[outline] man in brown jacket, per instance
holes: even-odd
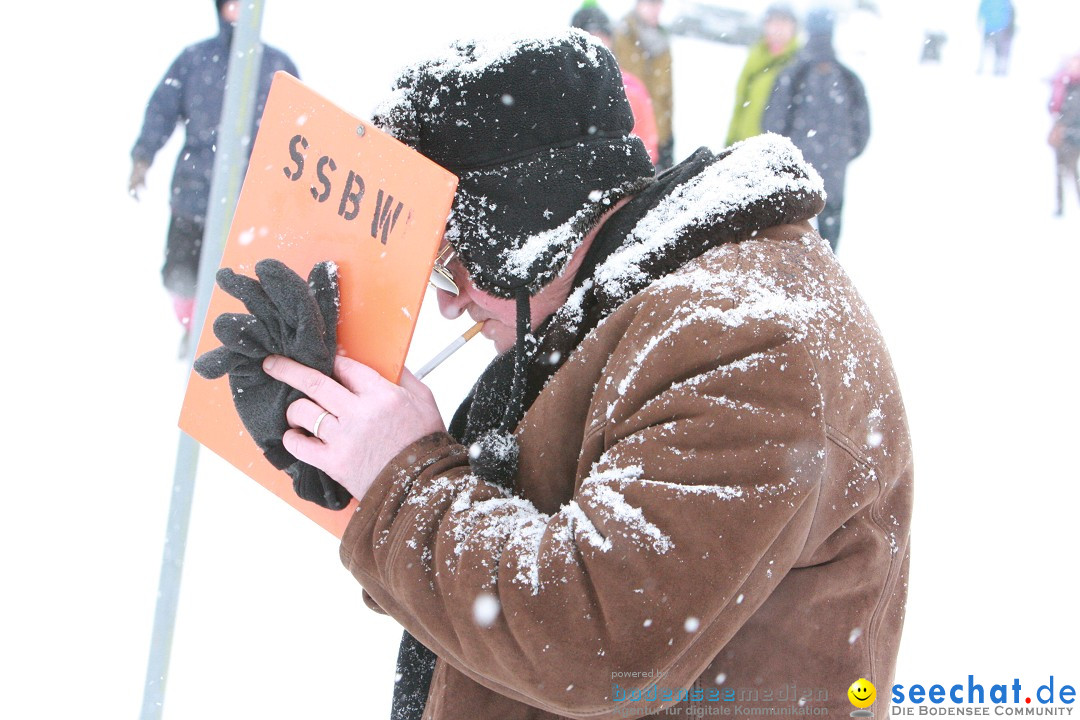
[[[876,324],[829,248],[807,221],[823,207],[821,181],[786,138],[763,134],[715,154],[703,147],[661,179],[653,178],[610,53],[576,30],[557,36],[499,44],[461,43],[445,55],[406,71],[376,118],[383,127],[461,177],[446,237],[457,295],[439,291],[444,315],[471,314],[500,350],[446,430],[429,391],[407,372],[399,387],[352,360],[338,357],[333,379],[282,357],[266,360],[267,372],[310,396],[290,406],[284,444],[296,457],[324,470],[361,501],[339,549],[370,604],[405,626],[394,718],[510,720],[735,714],[846,715],[852,710],[845,691],[862,677],[878,687],[875,716],[885,718],[905,607],[913,464],[905,414],[890,359]]]

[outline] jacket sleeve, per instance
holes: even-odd
[[[182,118],[182,107],[183,87],[187,74],[185,55],[181,54],[174,61],[154,91],[147,105],[141,132],[133,147],[131,154],[133,161],[151,164],[156,154],[165,144]]]
[[[593,395],[594,421],[587,426],[573,499],[551,514],[543,513],[526,500],[479,481],[469,473],[467,451],[445,434],[432,435],[405,449],[378,477],[343,536],[341,559],[375,601],[437,655],[479,683],[506,696],[566,717],[613,718],[626,715],[618,694],[658,682],[639,678],[621,687],[613,681],[613,671],[663,671],[662,688],[689,688],[729,639],[766,598],[799,556],[810,526],[824,454],[824,429],[816,375],[807,354],[783,322],[744,317],[738,308],[715,308],[632,325],[619,342]],[[655,700],[634,704],[652,714],[675,701],[660,691]]]

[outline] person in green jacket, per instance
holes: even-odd
[[[766,12],[763,25],[763,37],[751,47],[737,84],[734,109],[725,144],[729,145],[761,133],[762,116],[770,98],[774,83],[779,73],[793,58],[799,49],[797,36],[798,24],[794,11],[787,5],[772,5]]]

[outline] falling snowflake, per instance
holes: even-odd
[[[481,627],[489,627],[494,623],[500,611],[500,604],[498,599],[491,595],[486,593],[482,593],[474,599],[473,610],[473,617],[476,624]]]

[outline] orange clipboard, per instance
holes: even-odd
[[[367,122],[345,112],[283,71],[274,76],[220,265],[254,278],[254,265],[263,258],[277,258],[305,278],[315,263],[330,259],[337,263],[340,289],[339,352],[368,365],[393,382],[399,381],[427,284],[457,186],[457,177]],[[227,378],[209,381],[191,372],[180,416],[180,428],[340,539],[357,503],[337,512],[296,497],[290,477],[267,462],[237,416]],[[247,312],[242,303],[215,286],[197,348],[197,356],[221,345],[212,331],[213,321],[224,312]]]

